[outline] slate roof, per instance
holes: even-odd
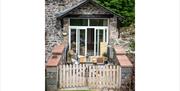
[[[116,16],[117,16],[121,21],[123,17],[120,15],[105,7],[93,0],[84,0],[82,1],[76,5],[72,6],[74,7],[69,8],[63,12],[55,14],[56,17],[62,18],[69,14],[70,11],[71,13],[71,11],[80,7],[87,3],[91,3],[101,8],[106,10],[110,13]]]

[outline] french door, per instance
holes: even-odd
[[[69,38],[69,48],[73,50],[74,50],[74,52],[81,56],[87,57],[88,56],[99,56],[100,54],[100,44],[101,42],[105,42],[108,43],[108,33],[107,28],[103,28],[95,27],[97,28],[87,27],[79,27],[75,28],[70,28],[69,33],[70,33]]]
[[[86,56],[86,53],[87,49],[86,51],[87,47],[87,38],[86,40],[87,36],[87,32],[86,34],[87,30],[85,29],[77,29],[77,32],[76,32],[78,36],[75,38],[77,38],[76,42],[77,40],[77,48],[76,53],[78,53],[78,55],[85,56]]]
[[[95,46],[94,50],[94,54],[95,56],[99,56],[100,54],[101,49],[100,51],[100,45],[102,42],[106,42],[107,45],[107,39],[108,41],[107,34],[107,28],[96,28],[95,33],[94,35],[96,36],[94,36],[96,40],[94,41],[95,43],[94,48]]]

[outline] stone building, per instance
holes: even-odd
[[[95,42],[93,38],[95,35],[95,30],[99,31],[103,30],[100,33],[104,33],[104,34],[98,34],[100,35],[99,39],[95,38],[97,39],[96,44],[100,44],[99,40],[103,40],[100,38],[104,38],[103,42],[106,42],[107,44],[111,44],[111,40],[116,39],[118,36],[118,28],[117,23],[121,20],[121,16],[113,12],[99,4],[95,1],[91,0],[46,0],[45,3],[45,24],[46,22],[45,29],[45,37],[46,61],[47,61],[55,44],[59,43],[59,44],[63,43],[69,45],[71,45],[70,41],[73,41],[72,39],[69,39],[71,34],[72,33],[74,33],[73,27],[76,30],[83,29],[87,30],[83,36],[87,34],[92,34],[90,35],[84,36],[88,38],[82,40],[86,40],[88,42],[87,46],[89,44],[93,45],[88,49],[93,51],[94,51],[94,53],[99,51],[100,53],[100,49],[96,49],[94,48],[99,46],[94,43],[91,42],[93,41]],[[72,25],[69,23],[78,23],[80,24],[78,25]],[[88,25],[79,25],[83,22]],[[94,24],[95,22],[99,22],[99,26],[98,23]],[[77,34],[73,35],[78,39],[75,35],[79,35],[76,33]],[[62,34],[67,34],[68,35],[64,35]],[[79,40],[74,40],[74,41],[78,41]],[[88,51],[86,47],[86,51]],[[88,53],[86,52],[86,56]],[[104,29],[105,33],[103,31]],[[96,36],[98,36],[97,33]],[[93,37],[89,37],[92,36],[94,36]],[[76,28],[74,27],[77,26]]]
[[[125,51],[121,47],[117,47],[113,45],[112,41],[118,38],[120,21],[121,22],[123,18],[119,15],[101,5],[94,0],[45,0],[45,40],[46,70],[46,87],[48,91],[56,91],[62,86],[63,88],[63,82],[67,83],[62,81],[62,77],[66,77],[66,73],[67,69],[63,70],[61,65],[67,65],[64,67],[69,67],[71,71],[75,72],[76,69],[70,67],[74,64],[80,64],[76,66],[82,68],[81,65],[87,64],[93,66],[106,67],[110,65],[116,70],[116,75],[114,71],[114,78],[120,79],[117,81],[114,79],[114,83],[118,83],[112,86],[120,87],[121,83],[125,82],[125,78],[129,77],[131,74],[131,70],[133,66],[127,57]],[[83,71],[79,73],[76,71],[74,75],[78,76],[85,73],[90,75],[92,72],[93,77],[99,74],[101,75],[101,72],[97,73],[96,69],[90,72],[84,70],[91,66],[87,66]],[[71,80],[73,75],[68,75]],[[88,76],[82,75],[80,76],[85,78]],[[84,84],[85,87],[90,85]],[[113,78],[113,77],[108,76],[109,78]],[[94,82],[98,82],[95,79]],[[103,76],[100,78],[104,79]],[[66,80],[70,81],[69,79],[65,79]],[[111,68],[107,70],[112,70]],[[111,80],[108,81],[112,82]],[[94,75],[93,72],[94,71]]]

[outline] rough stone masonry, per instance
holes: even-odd
[[[60,29],[56,28],[57,26],[58,21],[57,20],[55,16],[56,13],[60,13],[76,4],[82,0],[46,0],[45,3],[45,47],[46,63],[51,54],[52,49],[56,43],[62,43],[63,41],[63,37],[61,33],[61,29],[62,31],[61,27]]]

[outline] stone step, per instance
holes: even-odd
[[[87,87],[79,87],[75,88],[68,88],[58,89],[58,91],[62,91],[67,90],[71,91],[76,90],[74,91],[79,90],[91,90]]]
[[[68,88],[58,89],[58,91],[87,91],[85,90],[90,91],[119,91],[121,90],[108,89],[91,89],[87,87],[80,87],[76,88]]]

